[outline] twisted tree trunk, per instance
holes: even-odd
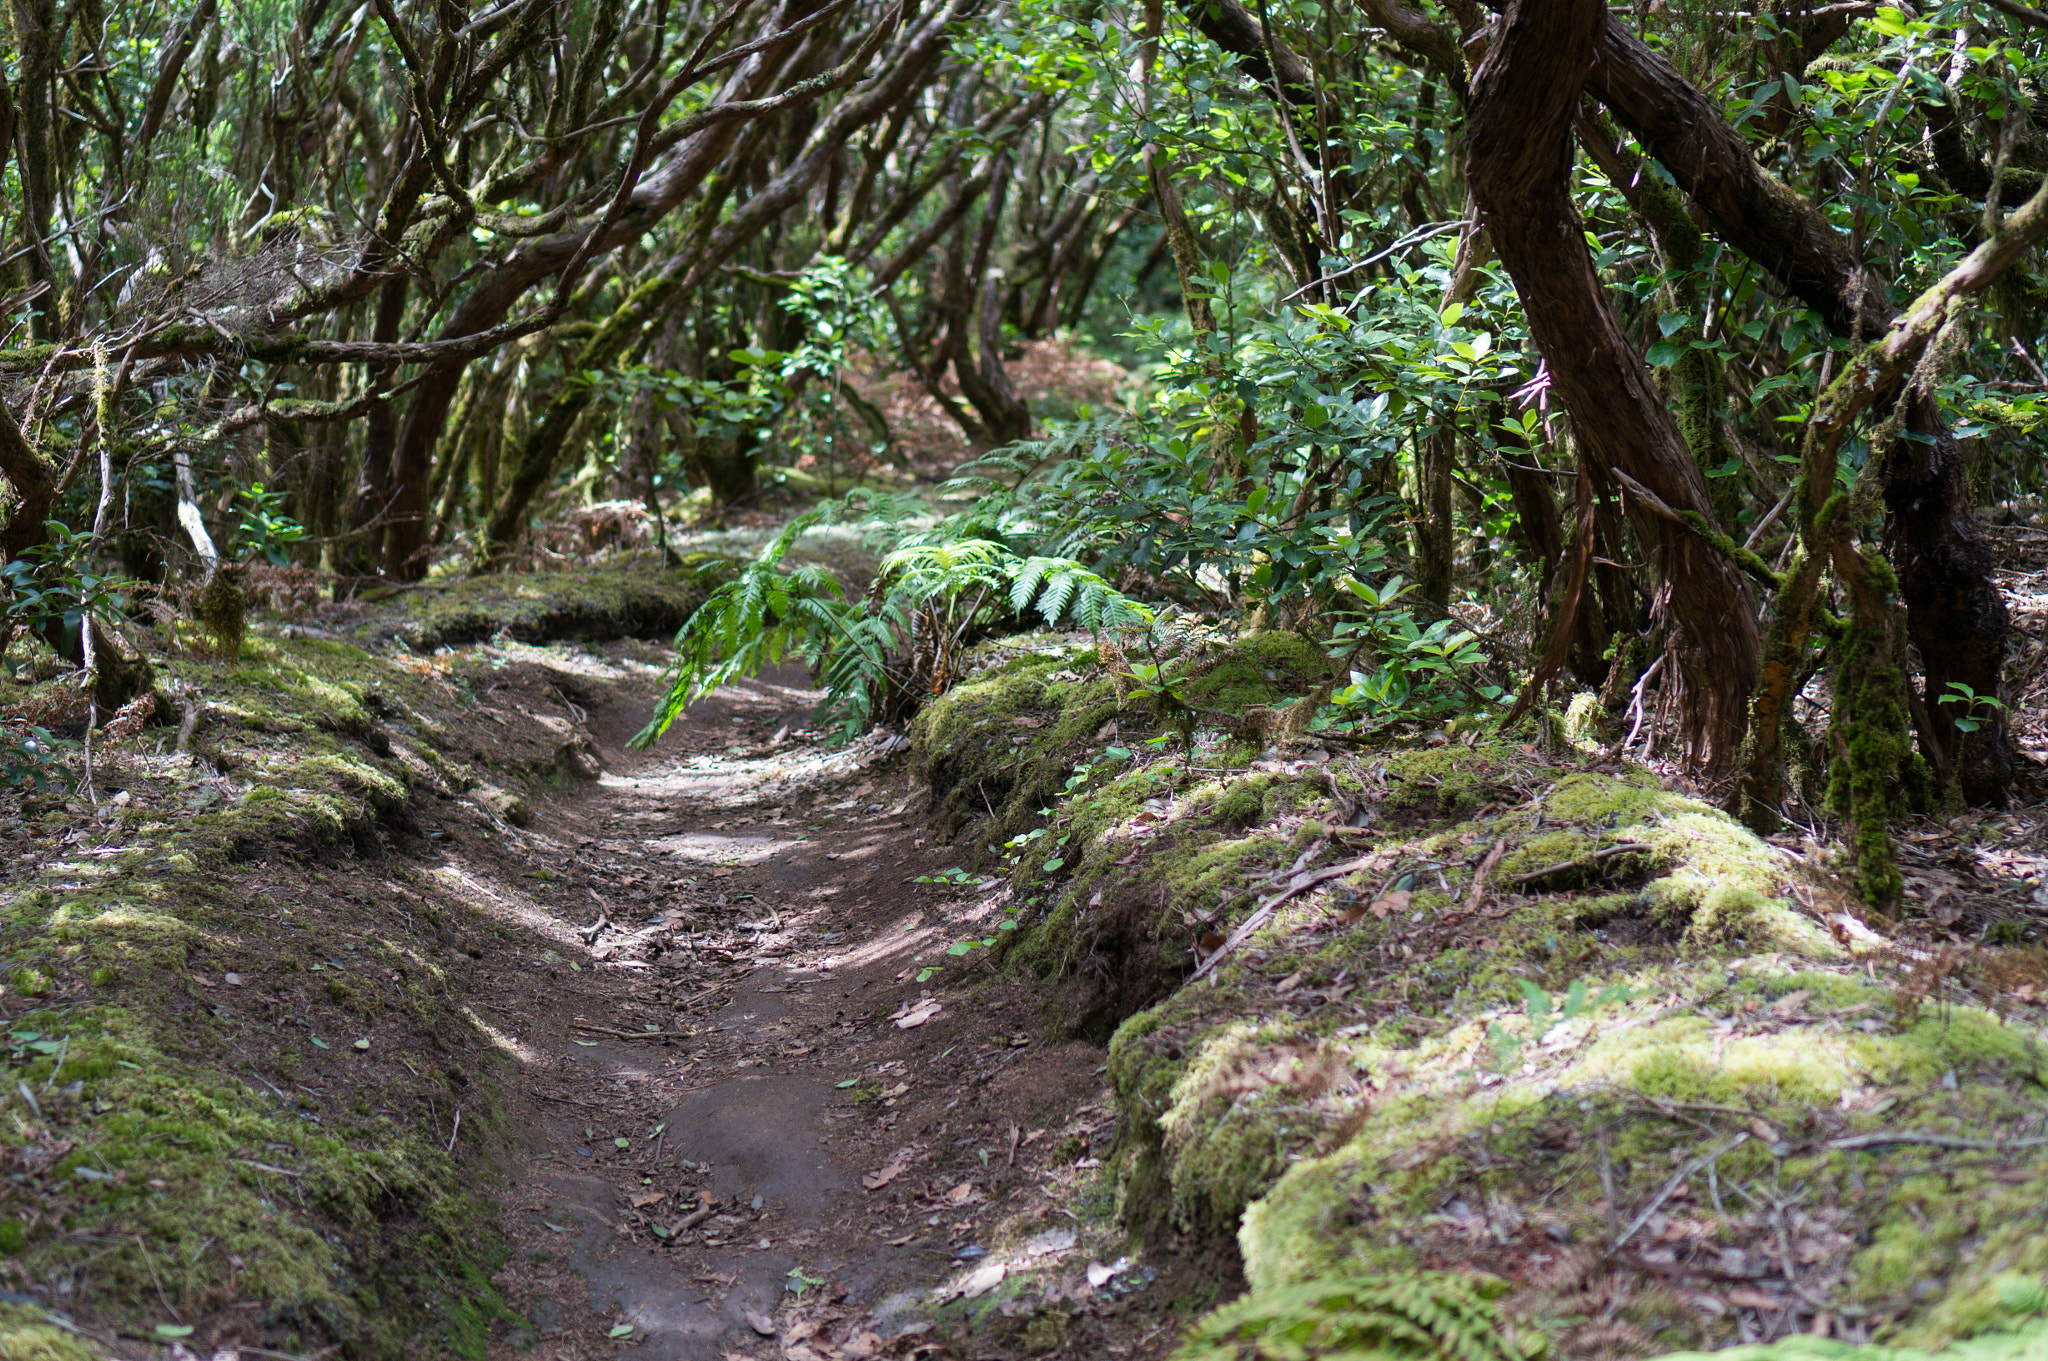
[[[1587,86],[1689,195],[1711,232],[1771,273],[1787,291],[1816,310],[1836,334],[1861,342],[1885,333],[1898,317],[1886,283],[1865,266],[1846,237],[1810,204],[1759,165],[1747,141],[1711,99],[1611,17],[1597,36]],[[1907,633],[1923,662],[1923,706],[1930,715],[1941,715],[1940,697],[1956,682],[1981,695],[1999,696],[2009,618],[1994,578],[1989,546],[1974,520],[1966,463],[1934,400],[1907,398],[1902,435],[1884,458],[1886,543],[1907,613]],[[2004,711],[1967,735],[1937,716],[1932,746],[1954,745],[1954,767],[1965,797],[1978,803],[2001,803],[2013,777],[2015,762]]]
[[[1569,188],[1572,116],[1607,18],[1601,0],[1510,0],[1493,47],[1475,77],[1468,120],[1468,181],[1493,241],[1516,286],[1531,332],[1548,365],[1553,389],[1569,413],[1582,455],[1604,471],[1619,470],[1675,510],[1713,514],[1705,481],[1641,358],[1630,345],[1597,279]],[[1757,674],[1760,644],[1747,586],[1730,562],[1693,534],[1668,531],[1644,499],[1630,494],[1626,504],[1636,533],[1650,550],[1660,583],[1657,601],[1673,662],[1683,682],[1682,720],[1690,750],[1712,776],[1728,774],[1738,756],[1747,701]]]

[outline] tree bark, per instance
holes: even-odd
[[[1510,0],[1492,49],[1475,77],[1468,123],[1468,181],[1551,374],[1552,388],[1570,414],[1581,454],[1603,470],[1624,471],[1672,508],[1712,515],[1705,481],[1642,360],[1629,344],[1593,269],[1569,182],[1571,118],[1607,18],[1601,0]],[[1730,563],[1693,534],[1668,532],[1639,497],[1626,502],[1636,533],[1649,550],[1660,581],[1658,603],[1672,660],[1683,683],[1681,715],[1688,749],[1711,776],[1726,775],[1738,757],[1746,703],[1757,673],[1760,642],[1746,585]]]
[[[1860,342],[1888,331],[1897,315],[1885,282],[1862,263],[1849,242],[1820,212],[1759,166],[1746,140],[1709,98],[1611,17],[1599,36],[1587,85],[1689,195],[1712,233],[1772,274],[1786,290],[1816,310],[1835,333]],[[1908,632],[1923,665],[1923,702],[1931,713],[1952,684],[1962,683],[1981,695],[1999,696],[2010,616],[1993,577],[1990,547],[1975,522],[1965,460],[1934,402],[1909,400],[1902,434],[1884,458],[1886,539],[1908,616]],[[1965,798],[1978,803],[2001,803],[2014,775],[2009,728],[2002,711],[1974,733],[1959,734],[1955,766]]]

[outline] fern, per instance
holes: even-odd
[[[1357,1361],[1402,1358],[1414,1361],[1531,1361],[1545,1349],[1545,1339],[1534,1333],[1517,1334],[1491,1301],[1505,1288],[1497,1279],[1444,1273],[1415,1274],[1318,1282],[1255,1294],[1215,1311],[1197,1327],[1175,1357],[1175,1361]]]
[[[1057,626],[1064,617],[1089,632],[1150,623],[1153,611],[1116,590],[1106,579],[1069,557],[1033,557],[1020,563],[1012,575],[1010,597],[1012,608],[1020,613],[1032,607],[1048,625]]]
[[[665,698],[633,744],[644,748],[658,739],[690,704],[731,681],[794,657],[811,664],[826,690],[818,715],[843,740],[860,734],[896,693],[939,694],[958,679],[958,658],[976,628],[1000,623],[1006,602],[1012,615],[1035,611],[1048,627],[1067,622],[1093,632],[1151,621],[1152,611],[1070,556],[1021,557],[1007,545],[985,507],[901,537],[901,546],[884,556],[876,582],[863,600],[848,600],[830,574],[813,566],[783,567],[785,557],[803,532],[847,517],[852,504],[869,513],[869,534],[899,535],[915,503],[870,501],[827,502],[788,524],[734,579],[714,591],[676,635],[677,662],[667,677]]]

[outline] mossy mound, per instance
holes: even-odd
[[[391,628],[394,635],[419,652],[504,635],[522,643],[559,640],[664,639],[671,637],[713,590],[736,570],[734,560],[721,554],[700,553],[687,556],[681,565],[670,569],[655,564],[471,577],[409,589],[402,599],[405,618]]]
[[[1471,738],[1376,754],[1276,753],[1217,738],[1175,758],[1093,767],[1016,855],[1009,962],[1068,980],[1061,1023],[1089,1027],[1141,1003],[1113,1035],[1108,1070],[1123,1118],[1114,1170],[1125,1221],[1155,1241],[1238,1242],[1255,1312],[1340,1282],[1476,1269],[1510,1283],[1499,1307],[1519,1336],[1535,1329],[1563,1356],[1642,1356],[1818,1328],[1848,1341],[1932,1349],[2012,1325],[2048,1305],[2048,1221],[2027,1207],[2048,1203],[2048,1052],[2037,951],[1936,952],[1882,940],[1849,913],[1855,902],[1832,877],[1635,768]],[[1026,662],[988,682],[1022,689],[1039,670]],[[1273,1357],[1365,1354],[1304,1342]]]
[[[1065,792],[1078,764],[1091,763],[1112,747],[1130,748],[1176,721],[1176,710],[1160,693],[1160,681],[1181,701],[1208,716],[1237,715],[1307,692],[1324,679],[1330,664],[1319,650],[1293,633],[1268,632],[1180,648],[1164,658],[1160,676],[1149,684],[1136,681],[1127,663],[1105,665],[1100,656],[1121,654],[1082,635],[1034,635],[985,645],[969,657],[972,676],[923,708],[913,728],[915,775],[929,788],[934,826],[946,838],[961,837],[976,864],[1000,854],[1011,838],[1043,823],[1043,811]],[[1148,655],[1133,648],[1132,660]]]
[[[30,853],[0,881],[0,940],[9,1026],[0,1044],[0,1089],[11,1094],[0,1147],[0,1290],[56,1304],[104,1335],[158,1338],[161,1323],[202,1353],[257,1345],[296,1355],[343,1343],[352,1357],[481,1356],[501,1307],[489,1278],[501,1263],[493,1208],[480,1192],[504,1137],[492,1043],[467,1013],[454,962],[494,949],[502,931],[451,883],[383,852],[425,806],[447,821],[482,770],[510,784],[527,766],[550,774],[555,731],[522,711],[501,711],[485,736],[467,674],[452,665],[388,658],[334,642],[249,638],[232,660],[157,654],[160,722],[199,710],[192,756],[167,755],[172,729],[159,726],[99,754],[94,805],[54,793],[0,802],[0,840]],[[46,1326],[0,1317],[0,1356],[70,1357]],[[465,836],[500,835],[486,815],[472,808]],[[448,1118],[461,1106],[461,1143],[450,1152]]]

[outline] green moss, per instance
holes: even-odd
[[[1609,717],[1595,692],[1580,692],[1574,695],[1567,708],[1564,718],[1564,738],[1574,746],[1589,751],[1599,750],[1609,739]]]
[[[13,1026],[57,1043],[0,1054],[0,1089],[26,1083],[43,1104],[12,1127],[17,1142],[53,1152],[30,1184],[0,1183],[0,1248],[23,1280],[76,1278],[80,1289],[65,1305],[97,1323],[149,1334],[166,1298],[192,1318],[228,1299],[260,1302],[264,1328],[363,1357],[483,1356],[489,1322],[503,1312],[489,1278],[503,1260],[491,1207],[478,1185],[480,1147],[503,1131],[489,1078],[463,1080],[462,1166],[445,1150],[447,1102],[434,1073],[424,1094],[395,1071],[379,1077],[345,1045],[367,1015],[422,1054],[484,1044],[463,1022],[446,973],[385,941],[373,969],[323,975],[297,991],[290,1014],[312,1027],[311,1038],[250,1021],[256,989],[201,997],[199,973],[234,969],[276,988],[306,961],[341,957],[388,904],[345,906],[297,894],[282,915],[264,874],[311,875],[300,857],[346,835],[366,833],[432,778],[428,764],[396,757],[385,721],[423,735],[442,729],[427,714],[461,712],[456,690],[344,644],[250,641],[233,667],[187,657],[156,658],[156,671],[206,693],[211,711],[199,739],[232,757],[245,793],[194,813],[173,783],[160,807],[123,825],[131,852],[91,866],[53,865],[1,901],[0,942],[16,972]],[[459,897],[423,881],[406,909],[436,929],[471,915]],[[20,1009],[22,996],[52,996],[48,1012]],[[321,1088],[285,1099],[280,1082]]]
[[[733,560],[719,555],[698,553],[673,570],[650,566],[591,569],[535,574],[497,574],[433,585],[410,593],[403,602],[408,616],[398,631],[405,643],[421,651],[505,635],[520,641],[536,642],[560,639],[669,638],[683,625],[705,597],[737,569]]]
[[[247,600],[231,569],[223,567],[215,572],[199,594],[195,603],[198,619],[210,639],[216,656],[231,661],[240,658],[247,629]]]
[[[1517,766],[1513,749],[1499,743],[1485,743],[1469,748],[1458,742],[1389,754],[1384,769],[1389,789],[1386,805],[1388,812],[1411,819],[1454,822],[1470,815],[1482,805],[1512,791],[1503,782]]]
[[[31,1306],[15,1303],[0,1303],[0,1361],[99,1361],[101,1354],[41,1311]]]

